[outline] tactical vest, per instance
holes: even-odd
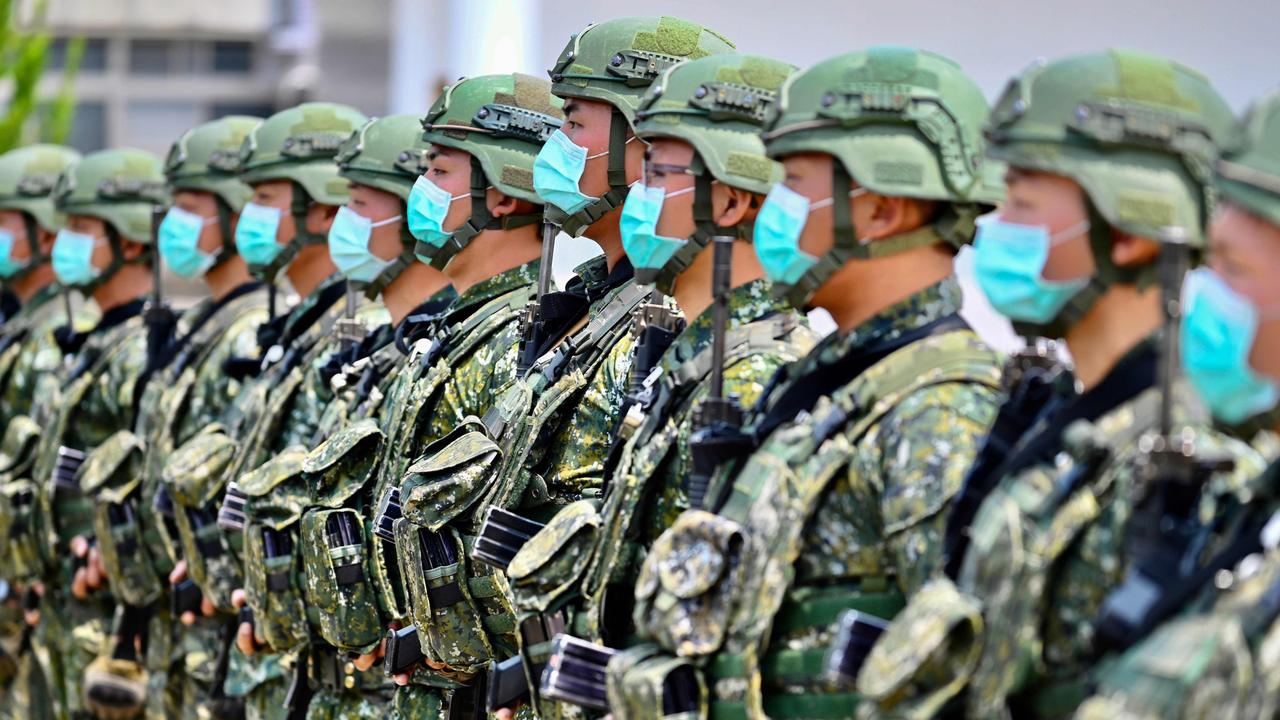
[[[890,571],[877,565],[839,585],[796,587],[793,567],[803,548],[803,534],[835,477],[845,468],[865,435],[905,398],[925,388],[944,383],[970,383],[999,388],[999,360],[969,330],[933,335],[894,351],[815,406],[809,416],[775,431],[735,477],[725,503],[715,512],[688,510],[654,545],[636,583],[636,617],[642,632],[658,643],[625,650],[609,667],[608,685],[613,712],[629,719],[662,716],[662,690],[674,673],[697,671],[698,704],[717,718],[764,717],[848,717],[856,706],[857,695],[831,691],[820,678],[827,648],[799,649],[769,646],[771,634],[832,627],[840,614],[850,608],[882,618],[892,617],[904,604]]]

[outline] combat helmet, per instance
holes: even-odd
[[[0,156],[0,209],[21,211],[24,215],[29,253],[27,262],[7,277],[8,281],[20,279],[47,260],[40,248],[38,229],[54,234],[61,228],[62,218],[55,208],[52,193],[61,173],[80,159],[80,154],[72,149],[58,145],[38,144],[12,150]]]
[[[266,119],[246,137],[241,149],[239,167],[240,179],[248,185],[275,180],[292,182],[294,190],[291,211],[296,227],[294,236],[267,266],[250,265],[250,270],[258,277],[271,281],[305,246],[326,243],[325,234],[307,232],[304,218],[311,202],[339,206],[348,201],[347,181],[339,176],[335,157],[340,145],[369,119],[353,107],[333,103],[309,102],[279,112]]]
[[[551,93],[562,98],[577,98],[607,103],[612,109],[608,153],[608,180],[610,189],[602,196],[571,216],[550,205],[546,206],[548,219],[571,235],[577,236],[602,216],[622,205],[628,191],[625,167],[625,143],[646,90],[668,67],[680,62],[733,51],[735,45],[719,33],[696,23],[670,16],[620,18],[588,26],[572,36],[549,71],[552,82]]]
[[[561,101],[550,94],[550,83],[521,73],[464,78],[446,87],[422,121],[422,142],[465,151],[471,156],[471,215],[441,246],[419,240],[415,249],[419,260],[441,269],[478,234],[487,229],[510,229],[538,222],[542,219],[542,212],[493,218],[485,201],[486,189],[492,187],[506,195],[540,205],[542,201],[533,189],[533,161],[540,147],[562,122]]]
[[[222,246],[214,263],[235,255],[236,251],[231,223],[233,214],[239,212],[252,193],[238,176],[240,151],[246,137],[262,122],[261,118],[235,115],[223,117],[195,127],[187,131],[172,145],[166,158],[164,168],[170,191],[188,190],[209,192],[216,198],[217,218],[222,238]]]
[[[1223,158],[1216,165],[1215,182],[1219,195],[1224,199],[1239,206],[1280,227],[1280,93],[1276,93],[1253,105],[1245,119],[1246,147]]]
[[[776,108],[767,123],[764,138],[769,157],[778,158],[806,151],[833,155],[833,198],[845,198],[856,185],[883,196],[913,198],[941,203],[931,227],[870,243],[860,242],[847,202],[833,203],[834,246],[791,286],[775,282],[775,288],[799,307],[839,268],[850,260],[885,256],[936,243],[939,236],[956,248],[972,241],[980,205],[996,202],[1000,188],[991,186],[993,174],[984,165],[981,129],[990,109],[980,89],[952,59],[931,52],[901,46],[879,46],[830,58],[792,76],[783,86]]]
[[[711,207],[712,181],[762,195],[783,178],[782,164],[768,158],[759,132],[783,82],[797,69],[792,65],[768,58],[734,53],[723,53],[673,65],[667,68],[647,92],[636,111],[634,121],[637,135],[642,139],[667,138],[684,141],[694,148],[695,154],[689,170],[695,176],[693,214],[697,229],[660,269],[636,267],[637,282],[656,283],[659,290],[669,293],[675,277],[685,269],[716,234],[732,234],[749,241],[752,231],[749,223],[731,229],[716,226]]]

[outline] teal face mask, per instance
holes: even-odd
[[[571,216],[598,199],[582,193],[579,184],[587,161],[607,155],[607,151],[588,156],[587,149],[574,143],[563,131],[557,129],[544,144],[534,161],[533,178],[534,189],[543,200]]]
[[[442,225],[452,203],[458,200],[469,197],[469,193],[453,196],[435,184],[425,176],[419,176],[412,189],[407,204],[407,220],[410,232],[417,240],[436,248],[443,248],[452,235],[452,231],[443,230]],[[419,257],[422,261],[429,263],[431,259]]]
[[[11,278],[26,268],[30,261],[16,261],[12,259],[12,255],[15,238],[12,232],[0,228],[0,277]]]
[[[1052,321],[1071,298],[1088,284],[1089,278],[1060,282],[1043,279],[1042,272],[1053,246],[1087,232],[1091,225],[1086,221],[1051,235],[1047,227],[1008,223],[995,216],[988,216],[979,220],[975,243],[974,269],[977,282],[995,310],[1013,320],[1043,324]]]
[[[202,251],[198,246],[203,228],[216,222],[217,218],[205,218],[177,207],[171,207],[160,224],[158,236],[160,256],[173,272],[180,276],[190,278],[202,275],[214,264],[216,258],[213,254]]]
[[[381,259],[370,251],[369,246],[372,230],[401,220],[401,214],[375,222],[342,205],[338,211],[328,233],[328,246],[331,259],[346,279],[357,282],[372,283],[394,260]]]
[[[70,287],[84,287],[90,285],[101,272],[92,265],[92,257],[95,247],[105,240],[85,234],[63,229],[57,235],[51,255],[52,267],[60,283]]]
[[[1180,350],[1182,365],[1190,381],[1215,417],[1227,423],[1238,423],[1274,407],[1280,399],[1280,388],[1275,381],[1254,371],[1248,360],[1262,316],[1274,317],[1280,309],[1276,307],[1267,308],[1262,312],[1247,298],[1239,294],[1208,268],[1199,268],[1188,273],[1183,284]]]
[[[237,250],[249,265],[268,266],[283,249],[276,239],[282,213],[280,209],[251,203],[247,203],[242,210],[236,227],[235,238]]]
[[[799,241],[810,214],[816,210],[832,205],[834,199],[830,197],[814,202],[784,185],[779,183],[772,187],[756,218],[753,233],[753,244],[758,258],[770,281],[782,285],[795,285],[819,259],[799,249]],[[856,188],[849,193],[849,198],[856,198],[868,192],[863,188]]]
[[[620,222],[623,246],[629,260],[636,269],[661,270],[666,264],[686,243],[685,239],[657,235],[656,228],[666,198],[678,196],[693,192],[694,187],[685,188],[667,195],[664,188],[647,186],[640,183],[633,185],[623,206]]]

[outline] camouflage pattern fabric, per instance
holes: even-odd
[[[1004,479],[981,508],[972,527],[972,544],[956,585],[977,602],[987,620],[984,631],[970,641],[915,649],[878,643],[859,676],[859,690],[878,703],[866,713],[885,712],[920,718],[936,712],[967,682],[967,712],[980,717],[1008,717],[1013,701],[1031,718],[1069,715],[1083,698],[1083,677],[1092,661],[1093,623],[1109,590],[1120,584],[1128,564],[1125,541],[1143,457],[1138,441],[1156,425],[1159,393],[1151,388],[1092,421],[1077,421],[1064,432],[1062,449],[1053,462],[1035,464]],[[1213,429],[1189,389],[1178,385],[1174,418],[1178,426],[1190,427],[1197,437],[1196,450],[1199,457],[1235,459],[1234,470],[1213,475],[1201,499],[1201,517],[1210,518],[1235,501],[1262,469],[1262,461],[1250,447]],[[895,623],[904,627],[888,635],[901,639],[939,635],[939,625],[949,623],[947,610],[907,608]],[[943,688],[927,685],[912,669],[951,667],[956,672]],[[1058,488],[1073,488],[1064,495]]]

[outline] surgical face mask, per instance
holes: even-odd
[[[240,255],[251,265],[268,266],[283,249],[276,239],[283,211],[278,208],[264,206],[253,203],[247,203],[241,212],[235,234],[236,247]]]
[[[198,247],[203,228],[216,222],[217,218],[205,218],[175,206],[170,208],[161,223],[159,230],[159,249],[161,257],[174,273],[180,276],[189,278],[203,275],[214,263],[216,258],[213,254],[205,252]]]
[[[372,283],[394,260],[385,260],[372,253],[369,248],[372,230],[401,220],[401,214],[375,222],[360,215],[346,206],[341,206],[338,211],[328,233],[328,246],[331,258],[338,269],[348,280],[365,283]]]
[[[562,130],[556,130],[543,146],[534,161],[533,180],[535,190],[542,199],[569,215],[576,213],[598,199],[580,192],[579,184],[587,161],[607,155],[608,150],[589,156],[585,147],[575,144]]]
[[[30,261],[19,261],[12,259],[13,249],[16,240],[14,234],[7,229],[0,229],[0,277],[11,278],[26,268]]]
[[[687,239],[662,236],[657,234],[656,227],[662,212],[665,199],[687,194],[694,191],[694,186],[667,194],[665,188],[651,187],[638,183],[632,187],[624,204],[620,220],[623,247],[632,265],[638,269],[661,270],[686,243]]]
[[[1227,423],[1238,423],[1274,407],[1280,399],[1280,384],[1250,368],[1249,359],[1260,322],[1280,316],[1280,305],[1259,309],[1249,299],[1235,291],[1215,273],[1206,267],[1188,272],[1183,284],[1180,347],[1181,361],[1188,378],[1215,417]]]
[[[407,220],[410,232],[417,240],[436,248],[442,248],[452,235],[451,231],[443,230],[442,225],[452,203],[471,196],[467,193],[452,196],[423,175],[417,179],[410,193],[407,205]]]
[[[63,228],[57,235],[51,255],[52,267],[60,283],[70,287],[85,287],[92,283],[101,272],[91,264],[94,250],[105,239]]]
[[[816,210],[833,205],[834,200],[830,197],[814,202],[779,182],[771,189],[756,218],[753,233],[753,245],[763,268],[771,282],[786,285],[795,285],[819,259],[799,249],[799,241],[810,214]],[[867,193],[866,188],[856,188],[849,193],[849,198],[855,198]]]
[[[1043,324],[1052,321],[1067,303],[1089,283],[1089,277],[1063,282],[1046,280],[1042,274],[1052,247],[1089,231],[1090,225],[1086,220],[1052,235],[1047,227],[1006,222],[997,216],[987,216],[979,220],[975,243],[974,269],[977,282],[995,310],[1013,320]]]

